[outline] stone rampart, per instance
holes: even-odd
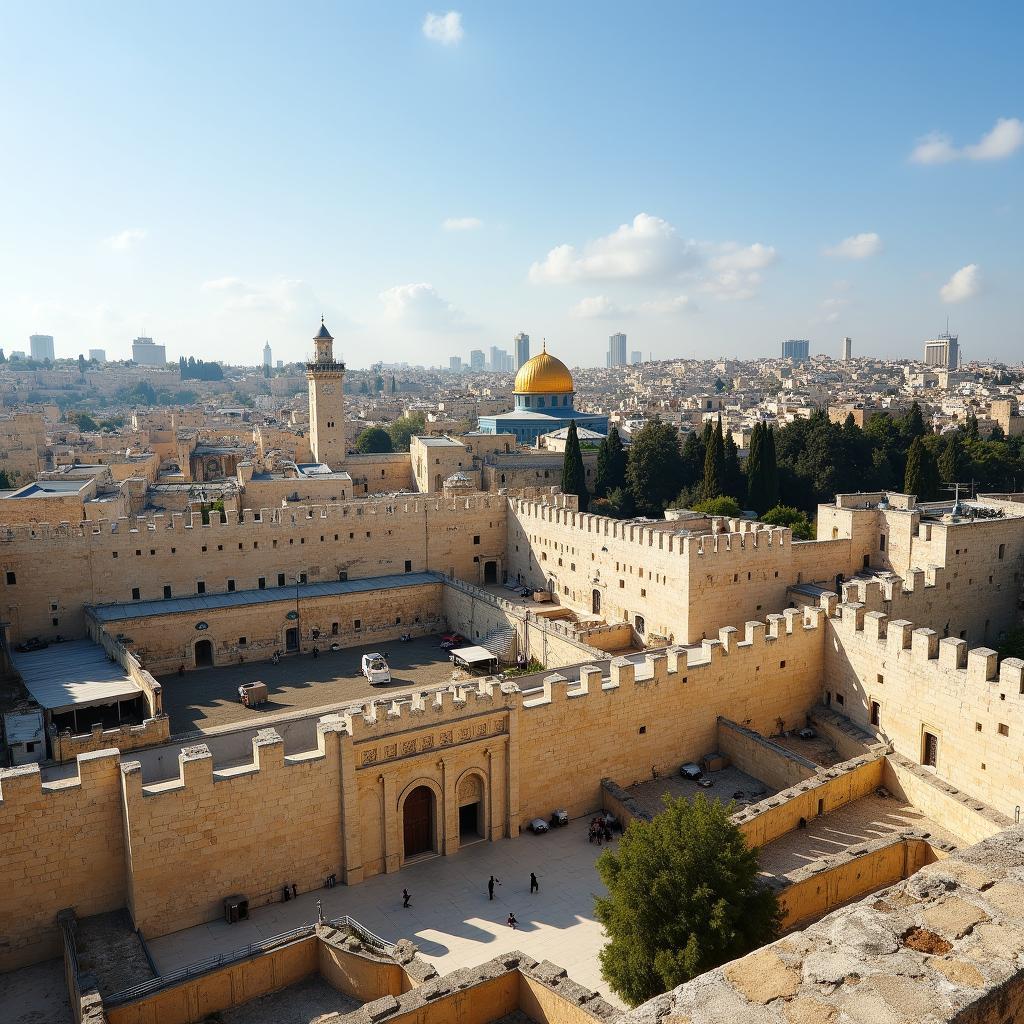
[[[819,769],[817,764],[762,735],[720,716],[718,722],[718,751],[726,757],[741,770],[777,790],[785,789],[816,775]]]

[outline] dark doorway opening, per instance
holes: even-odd
[[[197,667],[209,667],[213,665],[213,652],[212,641],[205,639],[197,642],[195,646],[195,663]]]
[[[463,842],[481,837],[480,821],[481,809],[480,801],[459,807],[459,828],[460,838]]]
[[[433,850],[434,820],[434,794],[428,786],[419,786],[411,792],[405,801],[403,815],[404,837],[404,855],[408,858]]]
[[[599,615],[601,611],[601,593],[599,589],[594,589],[592,592],[592,614]]]
[[[497,584],[497,562],[492,560],[484,562],[484,584]]]
[[[937,736],[926,731],[923,738],[923,764],[932,767],[937,767],[937,754],[938,740]]]
[[[291,627],[286,630],[285,641],[286,651],[290,652],[294,652],[298,650],[298,632],[297,627]]]

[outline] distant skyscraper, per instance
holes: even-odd
[[[94,360],[100,363],[106,362],[106,355],[104,349],[89,349],[88,354],[90,360]]]
[[[627,336],[622,332],[610,335],[607,359],[607,364],[609,367],[626,365],[627,361],[626,351],[627,353]]]
[[[449,367],[451,371],[457,372],[461,372],[463,365],[461,356],[451,356],[449,360]]]
[[[132,358],[138,365],[155,366],[164,366],[166,362],[165,346],[156,344],[151,337],[141,336],[133,340],[132,349]]]
[[[848,337],[843,337],[841,349],[841,358],[843,362],[849,362],[852,358],[852,338]]]
[[[272,351],[268,340],[263,347],[263,363],[264,367],[272,367]]]
[[[40,361],[48,359],[52,362],[55,358],[54,351],[54,341],[53,336],[45,335],[30,335],[30,354],[32,359]]]
[[[521,332],[516,334],[514,340],[515,362],[514,369],[519,370],[530,357],[530,336]]]
[[[485,353],[481,350],[472,350],[470,353],[470,366],[473,371],[481,371],[485,369]]]
[[[634,365],[640,364],[642,361],[642,352],[635,350],[631,352],[631,357],[630,362]]]
[[[959,358],[958,335],[950,335],[948,331],[925,343],[924,360],[926,365],[942,369],[956,370],[959,365]]]
[[[782,358],[797,361],[806,361],[809,357],[809,340],[801,340],[791,339],[782,342]]]

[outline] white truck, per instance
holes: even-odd
[[[391,682],[390,670],[384,657],[380,652],[362,655],[362,673],[372,685],[384,684]]]

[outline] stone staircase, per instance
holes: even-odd
[[[511,664],[515,662],[517,651],[517,636],[516,631],[513,627],[507,625],[496,627],[479,640],[479,644],[493,653],[502,664]]]

